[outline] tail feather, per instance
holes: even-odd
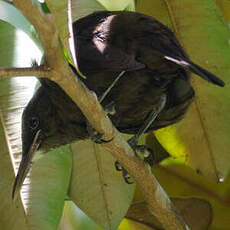
[[[187,68],[192,72],[196,74],[205,80],[222,87],[226,84],[222,81],[222,80],[210,72],[204,69],[196,64],[192,62],[187,60],[183,60],[179,58],[171,57],[167,56],[163,56],[166,57],[164,58],[171,61],[179,65],[185,67],[183,68]]]
[[[191,62],[188,64],[190,64],[188,68],[189,68],[190,71],[198,75],[204,79],[210,82],[219,86],[223,87],[225,84],[222,80],[210,72],[195,64]]]

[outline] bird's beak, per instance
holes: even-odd
[[[29,171],[34,154],[38,149],[42,141],[42,135],[41,130],[38,130],[35,135],[33,139],[32,143],[29,147],[28,151],[26,151],[22,153],[22,158],[17,175],[13,186],[12,195],[12,199],[15,200],[18,194],[25,179],[27,174]]]

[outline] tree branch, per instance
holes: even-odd
[[[103,144],[123,166],[137,182],[145,197],[151,213],[159,219],[165,229],[170,230],[183,230],[188,229],[179,215],[175,211],[175,209],[168,197],[155,178],[148,166],[136,157],[133,151],[117,130],[113,127],[111,122],[104,112],[96,97],[91,93],[73,73],[70,69],[67,62],[64,57],[58,37],[57,30],[55,26],[53,18],[51,15],[47,16],[38,11],[31,1],[25,0],[14,0],[14,5],[22,11],[22,12],[34,26],[38,33],[46,53],[46,62],[49,68],[50,75],[46,77],[55,82],[64,89],[64,90],[80,108],[92,126],[100,133],[104,134],[103,139],[107,140],[112,139],[110,143]]]
[[[7,77],[24,76],[31,76],[44,77],[48,77],[50,73],[49,69],[44,66],[35,66],[37,67],[20,68],[14,68],[12,67],[8,68],[4,68],[0,67],[0,78],[3,77]]]

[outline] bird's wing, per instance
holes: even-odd
[[[129,71],[141,69],[145,68],[145,65],[142,63],[137,61],[134,53],[128,53],[121,49],[122,48],[117,47],[112,44],[108,44],[107,41],[103,41],[95,37],[92,41],[89,41],[85,38],[80,38],[77,42],[77,55],[79,64],[81,71],[91,71],[106,70],[118,72],[123,71]]]

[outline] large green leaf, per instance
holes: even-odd
[[[24,210],[20,199],[14,202],[13,202],[11,197],[13,182],[15,177],[14,168],[17,169],[19,163],[21,151],[21,142],[20,133],[21,135],[20,124],[21,114],[24,107],[33,94],[34,88],[36,82],[34,78],[26,78],[22,78],[0,79],[0,103],[1,125],[0,153],[1,157],[0,166],[0,182],[1,200],[3,201],[0,206],[1,211],[0,224],[0,229],[27,229],[26,222],[26,218],[24,214]],[[0,58],[0,66],[30,66],[32,57],[37,57],[36,54],[40,54],[39,50],[25,33],[19,30],[15,29],[15,27],[4,21],[0,21],[0,53],[2,54]],[[2,128],[3,125],[4,131]]]
[[[125,183],[123,178],[121,172],[115,170],[115,160],[112,155],[101,146],[94,143],[90,140],[86,140],[82,141],[78,141],[71,145],[73,153],[73,164],[71,184],[69,192],[69,196],[76,204],[83,211],[98,224],[109,230],[115,230],[118,226],[125,215],[132,201],[135,187],[136,186]]]
[[[225,177],[229,171],[230,167],[230,143],[229,139],[230,127],[230,119],[229,112],[230,104],[229,81],[230,70],[229,66],[230,56],[230,49],[228,41],[230,35],[219,14],[215,0],[207,0],[201,1],[197,0],[179,1],[181,0],[149,1],[139,1],[136,9],[154,16],[164,23],[172,28],[181,42],[188,52],[192,60],[211,71],[223,79],[226,83],[226,88],[218,88],[192,75],[192,84],[196,92],[196,99],[184,120],[173,127],[176,133],[177,139],[180,139],[179,143],[183,142],[185,145],[177,149],[176,146],[172,151],[168,146],[168,138],[165,138],[164,132],[156,132],[161,143],[169,150],[172,155],[178,155],[176,151],[181,151],[182,154],[186,153],[188,157],[188,163],[199,172],[204,175],[215,181],[219,181]]]
[[[65,200],[69,184],[71,174],[72,158],[71,152],[68,145],[66,145],[55,149],[43,155],[33,163],[31,173],[27,178],[29,179],[29,183],[23,186],[22,192],[26,198],[25,200],[25,204],[29,229],[33,230],[38,229],[52,230],[56,230],[59,224],[62,214]]]
[[[24,211],[23,206],[21,200],[16,200],[18,201],[13,202],[11,198],[12,187],[12,183],[14,179],[14,172],[11,161],[8,149],[8,144],[6,140],[6,136],[4,135],[5,131],[2,123],[3,119],[1,111],[0,113],[0,147],[1,145],[0,152],[0,200],[1,198],[0,211],[1,215],[0,216],[0,229],[10,229],[12,230],[21,229],[25,230],[28,229],[26,225],[26,220]]]

